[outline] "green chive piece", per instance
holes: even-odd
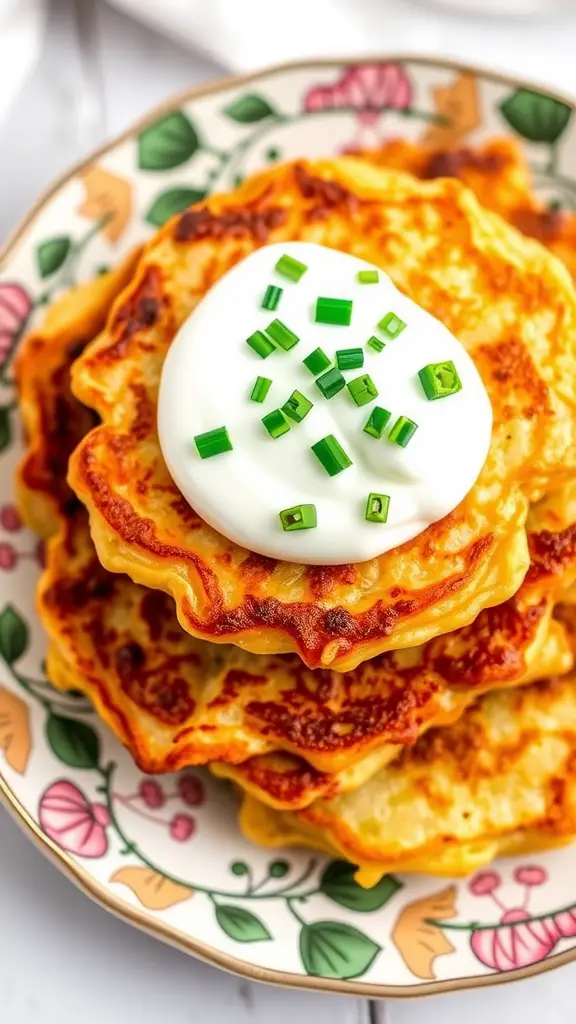
[[[366,344],[370,348],[377,353],[380,353],[385,347],[385,343],[376,337],[372,335],[368,340]]]
[[[272,311],[275,311],[278,307],[281,297],[283,293],[283,289],[274,285],[268,285],[265,292],[261,308]]]
[[[434,400],[454,394],[462,389],[462,384],[453,362],[446,361],[439,363],[426,365],[419,372],[419,377],[424,391],[428,400]]]
[[[277,439],[290,430],[290,425],[287,421],[283,413],[280,409],[276,409],[262,418],[262,422],[268,432],[273,439]]]
[[[366,433],[379,440],[383,435],[385,429],[391,417],[391,412],[379,406],[375,406],[372,410],[368,419],[363,429]]]
[[[331,399],[340,391],[345,387],[346,383],[344,378],[340,371],[336,368],[332,368],[321,376],[316,379],[315,383],[323,395],[327,399]]]
[[[304,364],[311,373],[316,376],[324,371],[331,365],[331,361],[321,348],[315,348],[303,361]]]
[[[253,402],[262,403],[265,401],[273,381],[271,379],[259,376],[256,380],[252,389],[250,397]]]
[[[352,461],[334,436],[335,435],[329,435],[312,445],[311,449],[322,464],[325,469],[330,476],[335,476],[345,469],[352,465]]]
[[[378,328],[391,340],[396,339],[406,327],[406,323],[400,319],[397,315],[392,312],[390,312],[378,322]]]
[[[260,331],[256,331],[251,336],[246,339],[246,343],[263,359],[267,358],[271,353],[275,351],[275,347],[269,339]]]
[[[317,514],[315,505],[311,504],[303,504],[281,511],[279,514],[283,530],[287,532],[313,528],[317,527]]]
[[[400,416],[391,429],[388,435],[388,439],[402,447],[406,447],[418,428],[418,425],[410,419],[404,416]]]
[[[228,434],[227,428],[225,426],[197,435],[193,438],[200,457],[203,459],[209,458],[222,453],[233,450],[233,446]]]
[[[370,402],[378,396],[378,391],[371,377],[367,373],[349,382],[347,386],[351,396],[358,406],[362,406]]]
[[[307,270],[308,266],[287,254],[285,254],[280,257],[275,266],[275,270],[281,275],[289,279],[294,282],[298,282]]]
[[[280,320],[275,319],[265,329],[265,333],[279,346],[286,351],[292,349],[300,340],[298,336],[291,331]]]
[[[353,304],[352,300],[334,298],[318,297],[316,305],[315,318],[316,322],[334,325],[345,326],[349,326],[351,322]]]
[[[376,270],[360,270],[357,275],[359,283],[364,284],[378,283],[379,279],[379,272]]]
[[[304,395],[300,391],[295,390],[287,401],[282,407],[282,411],[284,415],[298,423],[301,422],[313,407],[313,403]]]
[[[383,524],[387,522],[390,499],[388,495],[376,493],[370,493],[368,497],[365,514],[365,519],[370,522]]]
[[[353,348],[336,351],[336,361],[337,367],[341,370],[349,370],[363,367],[364,363],[364,354],[361,348]]]

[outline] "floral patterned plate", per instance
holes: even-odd
[[[156,779],[143,777],[81,696],[53,692],[43,674],[44,637],[33,609],[40,554],[37,541],[23,529],[13,503],[13,472],[23,447],[10,365],[21,335],[58,291],[111,265],[170,216],[214,190],[230,188],[257,168],[293,156],[342,153],[403,134],[442,145],[512,132],[524,142],[539,190],[555,206],[576,207],[576,119],[572,103],[494,74],[427,59],[380,58],[353,65],[337,60],[274,69],[249,78],[225,82],[175,99],[65,176],[39,203],[6,248],[0,261],[0,682],[0,784],[7,804],[29,833],[84,890],[104,906],[146,930],[212,962],[252,978],[369,996],[421,994],[514,978],[576,959],[576,879],[574,847],[530,860],[507,860],[467,881],[388,876],[369,892],[356,886],[350,864],[292,850],[278,857],[250,845],[238,834],[233,793],[198,770]]]

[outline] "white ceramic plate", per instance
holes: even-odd
[[[574,847],[538,856],[535,861],[508,860],[468,881],[412,877],[387,878],[369,892],[354,884],[351,866],[299,851],[274,856],[245,842],[237,829],[235,800],[227,788],[199,772],[146,780],[82,698],[54,693],[43,676],[44,636],[34,611],[34,589],[39,570],[37,540],[21,527],[13,506],[13,473],[22,448],[11,366],[19,340],[47,302],[62,289],[114,263],[168,217],[213,190],[229,188],[255,169],[282,159],[349,152],[402,134],[416,139],[432,130],[439,145],[514,133],[524,142],[539,191],[557,204],[576,207],[576,120],[573,103],[499,76],[440,61],[380,58],[353,65],[332,61],[280,68],[178,97],[69,173],[36,207],[4,251],[0,267],[0,783],[8,805],[32,837],[96,900],[132,923],[207,960],[250,977],[289,984],[377,996],[420,994],[492,982],[536,972],[576,958],[576,860]]]

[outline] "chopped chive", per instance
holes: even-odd
[[[299,337],[295,334],[283,323],[279,320],[275,318],[265,329],[266,334],[279,346],[286,351],[291,349],[300,341]]]
[[[330,476],[335,476],[345,469],[352,465],[352,461],[334,436],[335,435],[328,435],[310,447]]]
[[[287,421],[283,413],[280,409],[276,409],[262,418],[262,422],[268,432],[273,439],[277,439],[290,430],[290,425]]]
[[[353,304],[352,300],[334,298],[318,297],[316,305],[315,320],[319,323],[323,323],[332,325],[349,326],[351,321]]]
[[[397,315],[392,312],[390,312],[380,320],[378,324],[379,329],[391,340],[397,338],[407,325]]]
[[[299,391],[295,390],[287,401],[282,407],[282,412],[289,418],[298,423],[301,422],[312,408],[313,404],[310,400]]]
[[[365,284],[378,283],[379,279],[379,272],[376,270],[360,270],[357,275],[359,283]]]
[[[317,516],[315,504],[303,504],[281,511],[279,514],[283,530],[287,532],[313,528],[317,527]]]
[[[344,388],[346,383],[344,378],[340,371],[336,368],[332,368],[321,376],[317,378],[315,382],[321,392],[326,399],[331,399],[340,391]]]
[[[301,262],[287,254],[285,254],[280,257],[275,266],[275,269],[278,273],[294,282],[298,282],[308,269],[307,265]]]
[[[194,441],[198,452],[201,458],[205,459],[234,449],[228,434],[228,429],[224,426],[195,436]]]
[[[372,410],[368,419],[363,429],[366,433],[375,438],[380,439],[391,416],[391,412],[379,406],[375,406]]]
[[[265,401],[273,381],[271,379],[259,376],[254,383],[250,397],[253,402],[262,403]]]
[[[331,361],[321,348],[315,348],[303,361],[304,364],[311,373],[316,376],[324,371],[331,365]]]
[[[378,396],[378,391],[371,377],[367,373],[349,382],[347,385],[349,392],[354,401],[358,406],[362,406],[370,402]]]
[[[283,289],[274,285],[268,285],[266,289],[262,303],[262,308],[271,311],[275,311],[279,305],[280,299],[283,293]]]
[[[418,425],[410,419],[404,416],[400,416],[391,429],[388,435],[388,439],[394,443],[402,447],[406,447],[418,428]]]
[[[446,361],[441,363],[429,364],[419,371],[419,377],[424,391],[428,400],[434,400],[454,394],[462,389],[462,384],[453,362]]]
[[[376,352],[379,353],[385,348],[385,343],[376,337],[371,335],[366,344],[369,347]]]
[[[275,351],[275,347],[269,339],[260,331],[256,331],[251,336],[246,339],[246,343],[263,359],[267,358],[271,353]]]
[[[364,361],[364,355],[361,348],[349,348],[351,349],[340,350],[336,352],[336,361],[337,367],[341,370],[349,370],[363,367]]]
[[[390,496],[377,493],[370,493],[368,497],[365,514],[365,519],[370,522],[383,524],[387,522],[390,500]]]

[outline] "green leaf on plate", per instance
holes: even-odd
[[[59,760],[70,767],[90,769],[98,767],[99,762],[100,746],[98,737],[94,729],[82,722],[72,719],[51,714],[47,720],[46,729],[47,740],[53,752]]]
[[[322,875],[320,882],[320,890],[329,898],[338,904],[352,910],[359,912],[371,912],[382,908],[402,886],[401,882],[392,875],[385,875],[376,885],[369,889],[362,888],[354,879],[355,866],[347,862],[338,860],[329,864]]]
[[[181,109],[169,113],[143,130],[138,139],[138,162],[140,170],[163,171],[180,166],[190,160],[200,146],[198,134],[189,117]]]
[[[72,243],[70,237],[66,236],[59,236],[48,240],[39,245],[36,252],[39,274],[43,279],[52,275],[62,267],[69,253]]]
[[[0,654],[8,665],[14,664],[27,650],[29,637],[26,623],[13,606],[8,603],[0,614]]]
[[[10,446],[11,440],[11,434],[10,411],[9,407],[0,407],[0,453]]]
[[[146,215],[147,222],[154,226],[159,227],[163,226],[169,218],[205,198],[206,192],[201,190],[181,187],[176,187],[160,193],[153,202]]]
[[[347,979],[359,977],[367,971],[382,948],[358,929],[346,923],[333,921],[320,921],[302,926],[299,942],[300,955],[304,968],[309,975],[326,978]]]
[[[500,110],[508,124],[522,137],[532,142],[555,143],[565,131],[572,114],[572,108],[565,103],[544,94],[519,87],[500,106]]]
[[[261,96],[257,94],[246,94],[233,101],[223,112],[232,120],[244,124],[248,124],[255,123],[276,115],[276,112],[269,102]]]
[[[231,905],[216,905],[215,910],[216,919],[224,932],[232,939],[239,942],[253,942],[269,940],[273,937],[260,919],[250,912],[243,908]]]

